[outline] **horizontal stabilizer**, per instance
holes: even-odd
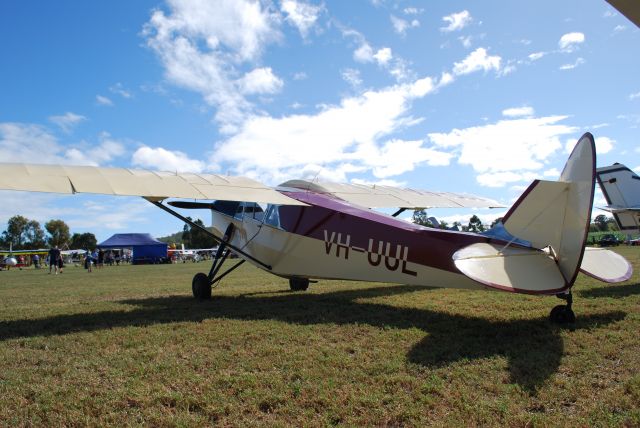
[[[632,266],[625,258],[614,252],[603,248],[586,247],[580,269],[584,273],[598,280],[610,283],[614,283],[626,281],[631,277],[633,270]]]
[[[510,246],[506,247],[494,244],[478,243],[466,247],[458,251],[452,256],[456,266],[464,275],[487,286],[498,289],[523,293],[542,294],[554,294],[564,290],[567,284],[555,261],[548,253],[539,250]]]

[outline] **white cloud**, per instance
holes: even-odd
[[[109,91],[113,93],[117,94],[124,98],[131,98],[132,96],[131,92],[124,87],[120,82],[119,82],[109,88]]]
[[[341,74],[342,74],[342,78],[351,85],[351,86],[356,87],[360,86],[362,84],[362,80],[360,76],[360,71],[356,69],[346,68],[348,69],[343,70]]]
[[[449,24],[445,27],[439,28],[443,32],[450,32],[460,30],[462,29],[472,21],[472,18],[470,14],[467,10],[463,10],[463,11],[446,16],[443,17],[442,20]]]
[[[517,173],[526,178],[525,173],[543,168],[547,160],[562,147],[560,138],[576,132],[577,128],[558,123],[566,118],[566,116],[549,116],[549,117],[502,120],[496,123],[462,129],[455,129],[448,133],[432,133],[428,135],[431,142],[435,144],[435,148],[456,150],[459,164],[472,166],[474,170],[485,175],[482,179],[482,184],[497,183],[499,179],[504,180],[514,176],[492,176],[487,174],[510,172]]]
[[[61,128],[65,133],[69,133],[81,122],[86,120],[86,117],[71,112],[67,112],[63,115],[51,116],[50,115],[49,120]]]
[[[458,38],[462,44],[465,48],[470,48],[472,44],[472,37],[470,36],[462,36]]]
[[[535,52],[528,55],[529,60],[534,61],[536,61],[540,59],[548,53],[544,52]]]
[[[408,15],[416,15],[420,14],[424,12],[424,9],[419,9],[415,7],[408,7],[404,9],[403,8],[403,12]]]
[[[75,147],[70,148],[65,151],[65,156],[71,163],[81,165],[95,165],[93,166],[103,165],[117,158],[122,156],[126,153],[125,144],[115,139],[107,132],[100,133],[98,144],[92,144],[84,142]]]
[[[353,57],[356,61],[364,63],[371,62],[373,61],[373,50],[371,46],[365,41],[354,51]]]
[[[255,69],[244,75],[238,82],[241,92],[245,94],[271,94],[279,92],[283,85],[283,81],[276,76],[270,67],[264,67]]]
[[[555,178],[554,179],[559,177],[561,173],[557,168],[551,168],[551,169],[544,171],[543,174],[544,177],[553,178]],[[574,144],[575,146],[575,141]]]
[[[597,137],[593,140],[595,141],[596,153],[599,155],[605,154],[610,152],[613,148],[615,141],[608,137]],[[573,151],[576,141],[571,139],[565,142],[565,153],[569,154]]]
[[[463,75],[482,70],[486,72],[491,70],[500,71],[501,58],[498,56],[488,56],[485,48],[479,48],[472,52],[462,61],[454,63],[453,72],[456,75]]]
[[[152,148],[147,146],[142,146],[133,153],[131,160],[132,164],[145,168],[164,171],[175,172],[188,172],[199,173],[205,171],[205,163],[198,160],[190,159],[185,153],[178,151],[171,151],[160,147],[156,148]]]
[[[308,76],[307,75],[305,72],[296,72],[295,74],[294,72],[293,79],[296,80],[303,80],[307,79]]]
[[[445,166],[449,164],[452,154],[424,147],[424,142],[420,140],[414,141],[392,140],[387,142],[375,153],[371,153],[367,158],[367,164],[373,167],[373,173],[376,178],[385,178],[401,174],[413,170],[418,164],[426,164],[430,166]]]
[[[316,23],[323,8],[322,6],[315,6],[301,1],[293,0],[284,0],[281,5],[281,9],[286,15],[286,20],[298,29],[303,38],[306,38],[310,30]]]
[[[616,33],[624,31],[627,29],[627,26],[623,25],[616,25],[616,27],[614,27],[613,32]]]
[[[393,57],[392,53],[390,48],[383,48],[379,50],[373,55],[373,57],[377,62],[378,64],[383,65],[387,64]]]
[[[108,106],[112,106],[114,105],[111,99],[108,99],[110,98],[98,94],[97,96],[96,94],[96,103],[99,105]]]
[[[408,29],[415,28],[420,26],[420,22],[415,19],[411,20],[410,22],[401,18],[391,15],[390,18],[395,32],[401,35],[405,35]]]
[[[583,43],[585,41],[585,37],[583,33],[577,32],[573,32],[571,33],[567,33],[562,36],[561,37],[558,43],[560,50],[567,52],[571,52],[577,48],[579,44]]]
[[[502,111],[503,116],[510,117],[529,117],[534,115],[534,109],[529,106],[522,106],[520,107],[509,108]]]
[[[243,97],[245,80],[238,77],[239,68],[257,61],[267,45],[280,39],[279,16],[270,7],[263,7],[262,3],[245,0],[225,0],[217,2],[202,0],[191,1],[183,0],[171,0],[169,14],[159,10],[154,11],[143,31],[148,46],[158,55],[164,66],[166,79],[177,85],[201,94],[206,102],[217,109],[216,120],[221,123],[223,132],[233,132],[241,121],[252,112],[253,105]]]
[[[628,98],[630,99],[628,100],[634,100],[640,98],[640,92],[637,92],[630,94]]]
[[[580,57],[576,59],[576,61],[572,64],[565,64],[559,67],[560,70],[570,70],[575,68],[584,63],[586,61],[582,58]]]
[[[56,137],[51,134],[46,128],[35,124],[11,123],[0,123],[0,158],[7,162],[16,162],[54,164],[100,165],[121,156],[125,153],[124,145],[105,132],[100,135],[98,144],[93,144],[82,142],[74,146],[66,146],[59,143]]]
[[[511,171],[507,171],[503,172],[485,173],[477,176],[476,179],[480,185],[488,187],[503,187],[509,183],[524,181],[530,182],[537,177],[537,174],[532,172],[524,173],[518,173]]]
[[[382,163],[385,155],[396,154],[398,147],[410,148],[417,159],[405,158],[406,168],[421,162],[427,162],[426,155],[432,155],[435,162],[443,162],[443,155],[435,151],[425,151],[426,147],[415,147],[416,143],[404,143],[398,142],[379,145],[378,141],[402,127],[416,121],[407,114],[412,99],[424,97],[435,89],[431,78],[423,78],[410,84],[398,85],[378,91],[368,91],[359,96],[343,99],[339,105],[327,106],[317,114],[307,115],[294,115],[278,118],[263,116],[255,116],[245,122],[240,132],[219,144],[211,157],[211,162],[227,162],[235,166],[235,173],[254,177],[272,183],[299,176],[307,165],[317,166],[307,171],[313,176],[321,167],[326,175],[333,171],[344,171],[345,164],[354,168],[369,169],[378,168],[378,173],[384,175],[403,168],[396,166],[387,170]]]

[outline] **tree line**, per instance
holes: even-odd
[[[5,248],[11,247],[15,250],[33,250],[56,246],[60,248],[79,249],[87,249],[92,250],[96,248],[97,242],[95,235],[91,233],[75,233],[71,236],[69,227],[63,220],[57,219],[48,220],[44,225],[44,229],[37,220],[32,220],[20,215],[15,215],[8,220],[7,224],[7,228],[0,236],[0,247]]]
[[[453,222],[451,226],[445,221],[439,221],[437,228],[442,229],[448,229],[457,226],[459,230],[478,233],[483,232],[492,228],[497,224],[502,221],[502,217],[496,218],[489,226],[483,225],[481,219],[476,215],[471,216],[467,225],[462,225],[459,221]],[[619,228],[614,218],[603,215],[597,215],[590,225],[589,232],[619,231]],[[437,227],[429,219],[426,210],[415,210],[412,219],[414,223],[429,227]]]

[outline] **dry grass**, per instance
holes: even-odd
[[[165,426],[250,425],[437,425],[454,426],[501,425],[640,426],[640,280],[637,272],[628,283],[609,286],[580,275],[576,286],[574,308],[579,321],[569,329],[548,323],[548,311],[559,302],[556,298],[332,281],[314,283],[308,293],[289,293],[287,282],[246,265],[225,279],[212,301],[198,302],[190,297],[190,280],[195,271],[209,269],[208,265],[126,266],[88,273],[80,268],[68,268],[63,275],[48,275],[42,271],[0,271],[0,426],[139,425]],[[640,247],[618,249],[640,270]]]

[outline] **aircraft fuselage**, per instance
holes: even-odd
[[[270,272],[283,277],[294,277],[372,281],[457,288],[478,289],[486,287],[461,274],[454,264],[452,256],[459,249],[475,243],[506,242],[473,233],[449,231],[424,227],[364,208],[358,207],[329,196],[295,189],[281,192],[290,197],[305,203],[309,206],[269,206],[264,212],[255,204],[240,204],[235,217],[213,210],[213,225],[217,235],[221,236],[231,221],[236,227],[231,243],[267,265],[272,266]]]

